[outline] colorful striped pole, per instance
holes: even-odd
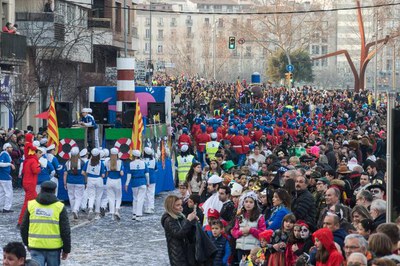
[[[122,112],[122,102],[135,102],[135,84],[134,80],[135,58],[117,58],[117,93],[116,112]]]

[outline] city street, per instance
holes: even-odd
[[[104,218],[96,221],[88,221],[83,215],[78,222],[74,222],[70,215],[70,220],[72,231],[72,252],[66,261],[62,261],[62,265],[74,266],[81,265],[169,265],[164,232],[160,222],[161,216],[163,212],[163,202],[168,193],[163,193],[156,197],[156,213],[152,215],[147,215],[140,221],[131,221],[131,215],[132,211],[130,206],[126,205],[121,208],[122,219],[120,222],[112,221],[110,215]],[[19,232],[16,228],[17,221],[23,197],[23,190],[14,190],[14,203],[13,208],[15,212],[10,214],[4,214],[0,213],[0,246],[3,247],[7,242],[14,241],[21,241]],[[2,263],[2,253],[0,259],[0,263]]]

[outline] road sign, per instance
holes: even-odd
[[[245,39],[244,38],[240,38],[238,41],[238,44],[244,44],[245,43]]]
[[[293,72],[294,70],[294,66],[290,64],[286,66],[286,70],[290,72]]]

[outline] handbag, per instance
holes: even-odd
[[[217,248],[208,236],[203,230],[200,225],[197,221],[196,225],[195,242],[195,257],[196,261],[200,263],[204,263],[215,257],[217,253]]]

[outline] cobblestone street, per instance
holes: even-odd
[[[74,222],[71,215],[70,220],[72,232],[72,251],[67,260],[62,262],[62,265],[116,265],[169,265],[164,232],[160,222],[161,216],[163,212],[163,202],[168,193],[161,193],[156,199],[156,213],[151,215],[144,216],[141,221],[131,221],[132,210],[130,205],[124,205],[121,209],[122,218],[120,222],[112,221],[109,215],[97,221],[88,221],[85,214],[82,214],[78,222]],[[23,190],[14,190],[14,202],[13,207],[14,213],[6,214],[0,213],[0,243],[1,247],[11,241],[22,241],[19,232],[16,228],[17,221],[19,213],[23,200]],[[2,255],[1,253],[0,261],[2,264]],[[69,206],[67,208],[69,212]]]

